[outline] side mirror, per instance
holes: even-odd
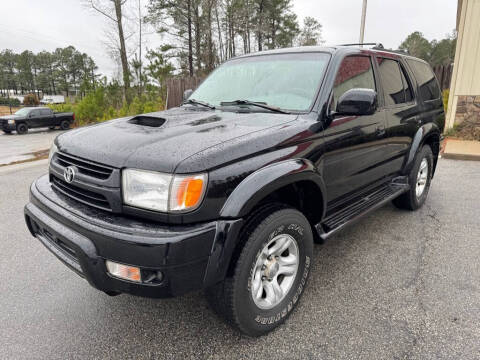
[[[192,89],[188,89],[184,91],[183,96],[183,101],[185,101],[190,97],[193,92],[193,90]]]
[[[334,115],[355,115],[359,116],[364,115],[372,115],[376,111],[377,107],[377,94],[374,90],[370,89],[358,88],[347,90],[338,100],[336,112],[335,111]]]

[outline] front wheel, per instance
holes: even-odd
[[[231,276],[227,277],[222,283],[207,291],[207,298],[214,309],[225,317],[230,324],[249,336],[260,336],[271,331],[285,321],[297,304],[306,284],[310,271],[313,248],[313,237],[310,224],[303,214],[296,210],[289,208],[282,208],[258,219],[243,247],[239,252],[239,256]]]
[[[6,134],[11,134],[11,130],[4,130],[2,131]]]
[[[393,202],[398,208],[410,210],[416,210],[422,206],[426,200],[430,186],[433,169],[433,154],[429,145],[424,145],[415,158],[415,163],[409,175],[409,181],[410,187],[409,191],[396,198]]]
[[[17,124],[16,126],[16,130],[18,134],[26,134],[28,131],[28,126],[26,124],[20,123],[22,124]]]

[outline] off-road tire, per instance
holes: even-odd
[[[26,124],[22,123],[21,124],[17,124],[16,127],[17,134],[18,134],[22,135],[27,133],[28,131],[28,126]]]
[[[409,191],[401,195],[393,200],[393,204],[399,208],[413,211],[422,207],[426,200],[429,191],[433,169],[433,154],[429,145],[425,145],[416,155],[415,162],[408,176],[410,187]],[[423,159],[426,159],[428,166],[427,181],[424,189],[420,197],[417,197],[416,193],[417,177]]]
[[[233,260],[234,264],[231,272],[225,280],[206,291],[207,300],[215,312],[222,316],[228,323],[245,334],[251,336],[261,336],[271,331],[284,322],[298,303],[299,299],[303,292],[310,272],[313,248],[313,237],[311,227],[308,221],[302,213],[292,208],[275,206],[264,208],[249,219],[240,241],[243,246],[239,248]],[[268,310],[260,308],[255,304],[250,289],[253,271],[258,253],[275,236],[280,234],[287,234],[294,238],[298,246],[299,254],[298,269],[292,284],[285,296],[277,305]]]

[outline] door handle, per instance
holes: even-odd
[[[375,130],[375,133],[377,137],[381,137],[385,135],[386,133],[385,127],[381,125],[379,126],[377,126]]]

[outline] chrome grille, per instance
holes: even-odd
[[[85,160],[75,157],[61,153],[56,153],[54,159],[55,162],[63,167],[74,166],[77,168],[80,173],[96,178],[104,180],[109,178],[113,171],[113,169],[107,166],[98,164],[90,161]]]

